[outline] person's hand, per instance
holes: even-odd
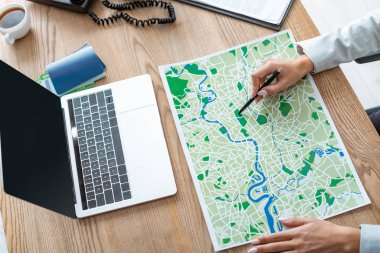
[[[307,55],[303,55],[294,60],[276,60],[270,59],[265,61],[263,65],[252,74],[253,91],[252,96],[259,95],[256,99],[256,103],[260,102],[265,95],[272,95],[277,93],[282,90],[283,90],[296,83],[300,79],[304,76],[312,71],[314,67],[312,62]],[[273,85],[268,86],[264,88],[259,92],[258,91],[265,81],[266,77],[272,74],[276,70],[281,69],[282,69],[281,73],[277,79],[277,83]]]
[[[269,252],[274,253],[278,252],[289,253],[358,253],[360,248],[360,230],[352,228],[335,225],[333,223],[316,219],[307,219],[309,218],[295,219],[279,219],[282,223],[282,224],[291,229],[281,232],[259,237],[251,244],[255,246],[247,251],[250,253],[264,253]]]

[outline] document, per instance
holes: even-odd
[[[194,2],[198,2],[236,13],[268,22],[274,24],[279,24],[283,18],[288,7],[291,1],[289,0],[226,0],[193,0]]]
[[[254,103],[239,116],[239,111],[250,98],[252,93],[251,73],[263,64],[266,59],[293,59],[297,57],[294,39],[290,31],[286,30],[248,43],[197,59],[159,67],[160,72],[186,158],[198,197],[215,250],[221,250],[248,243],[261,235],[285,230],[278,218],[283,217],[312,217],[325,219],[354,209],[369,204],[370,202],[347,151],[313,80],[310,75],[304,77],[294,86],[278,94],[266,97],[258,104]]]

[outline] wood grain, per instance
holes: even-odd
[[[160,26],[143,29],[120,23],[107,28],[98,27],[86,16],[28,2],[24,2],[30,12],[32,20],[32,31],[13,46],[8,46],[0,38],[0,58],[33,79],[37,78],[47,64],[71,53],[84,44],[91,44],[108,67],[107,77],[97,83],[100,85],[142,74],[149,73],[154,80],[154,87],[179,193],[173,197],[80,220],[73,220],[1,193],[1,206],[8,245],[10,252],[44,253],[75,252],[108,252],[112,253],[123,252],[213,252],[211,242],[174,124],[173,119],[158,71],[157,66],[199,57],[273,33],[271,30],[228,17],[179,3],[173,2],[179,19],[174,25]],[[344,141],[367,191],[373,201],[371,205],[331,219],[333,222],[355,227],[362,223],[380,223],[380,140],[353,91],[348,84],[339,68],[320,73],[314,77],[321,94]],[[283,28],[292,30],[297,40],[304,40],[319,35],[299,0],[296,0]],[[225,251],[234,253],[247,251],[248,245]],[[96,10],[102,10],[101,6],[95,5]]]

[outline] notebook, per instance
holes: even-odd
[[[223,0],[178,0],[178,1],[196,6],[220,13],[240,19],[272,29],[276,30],[280,30],[289,11],[294,1],[295,0],[268,0],[264,1],[260,0],[243,0],[239,1]]]

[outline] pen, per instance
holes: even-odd
[[[264,82],[264,84],[259,88],[258,92],[259,91],[265,87],[269,85],[278,77],[282,70],[281,68],[277,70]],[[252,102],[256,99],[257,95],[248,100],[248,101],[242,108],[238,113],[240,115]]]

